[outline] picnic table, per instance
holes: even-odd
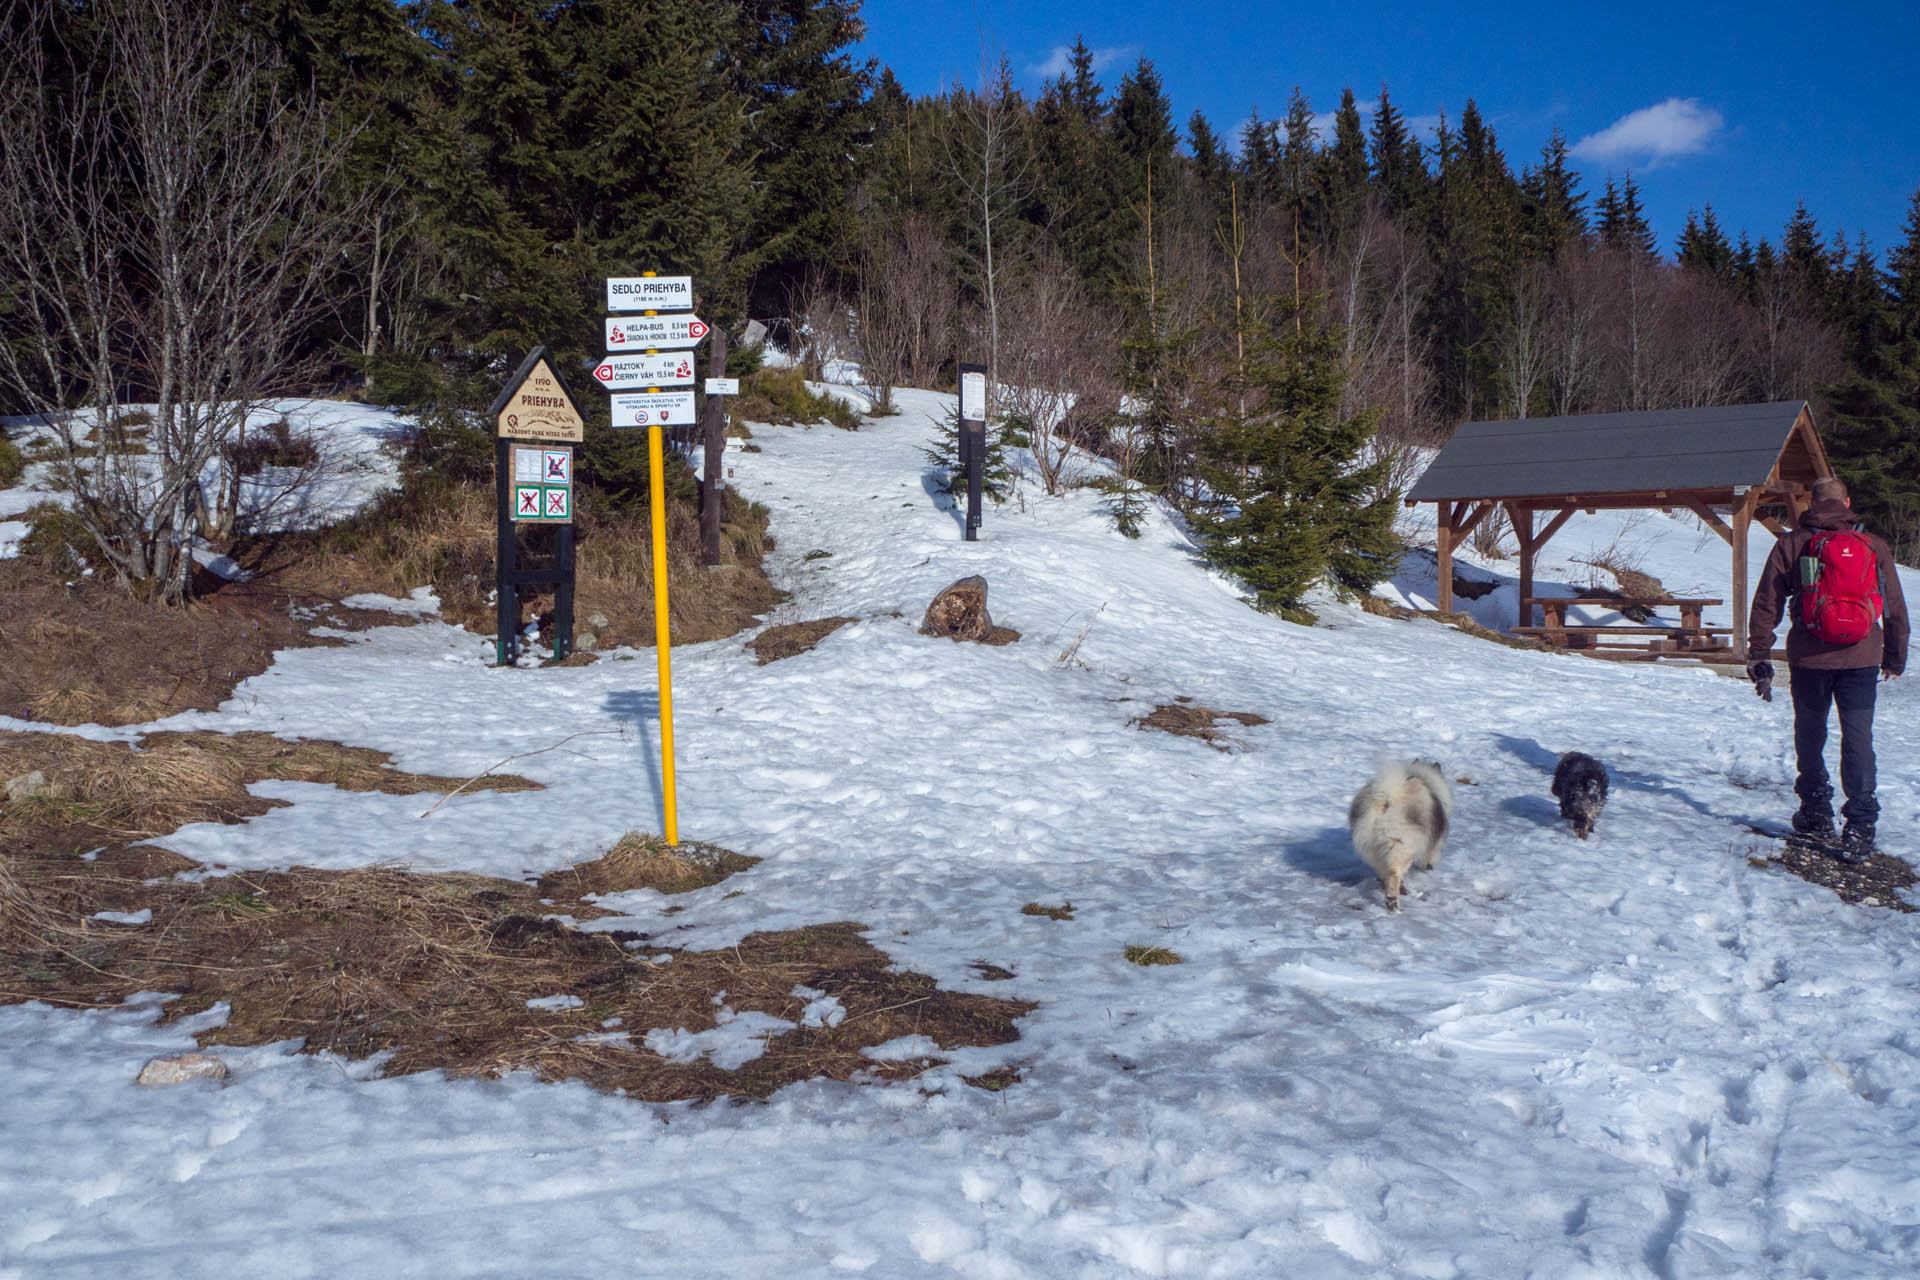
[[[1685,653],[1691,656],[1730,652],[1733,627],[1710,627],[1702,624],[1703,609],[1724,603],[1718,598],[1665,596],[1646,598],[1626,598],[1616,595],[1579,595],[1575,596],[1529,598],[1522,601],[1523,609],[1540,608],[1545,618],[1542,626],[1514,626],[1513,633],[1537,638],[1554,647],[1586,651],[1613,650],[1603,656],[1656,658],[1663,653]],[[1568,624],[1567,612],[1574,607],[1606,608],[1617,612],[1635,606],[1653,609],[1679,609],[1679,624],[1657,622],[1610,625]]]

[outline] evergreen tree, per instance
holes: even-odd
[[[1308,589],[1323,578],[1362,591],[1391,574],[1394,567],[1393,517],[1398,495],[1387,489],[1385,461],[1359,466],[1360,453],[1373,433],[1378,414],[1341,415],[1345,378],[1337,333],[1292,314],[1281,314],[1255,346],[1245,379],[1229,387],[1222,407],[1201,436],[1200,470],[1211,500],[1197,512],[1195,523],[1207,560],[1247,582],[1258,608],[1274,611],[1298,609]]]
[[[1171,176],[1176,137],[1172,123],[1171,104],[1164,91],[1160,77],[1150,61],[1143,57],[1118,85],[1111,112],[1111,132],[1126,173],[1123,196],[1130,201],[1139,199],[1144,190],[1145,176],[1149,164],[1163,183]]]
[[[1844,284],[1854,355],[1849,371],[1838,383],[1821,389],[1829,407],[1825,435],[1836,470],[1847,482],[1854,508],[1870,526],[1888,538],[1902,563],[1920,564],[1920,324],[1915,321],[1915,271],[1920,255],[1920,196],[1916,196],[1905,227],[1905,239],[1888,256],[1889,271],[1883,279],[1862,239]]]
[[[1902,335],[1920,337],[1920,187],[1910,200],[1908,213],[1903,226],[1904,240],[1889,253],[1887,264],[1888,284],[1894,322]]]
[[[1304,215],[1311,200],[1312,180],[1318,149],[1311,105],[1297,85],[1290,96],[1288,110],[1282,126],[1282,142],[1278,159],[1279,185],[1276,194],[1284,206],[1298,215]]]
[[[1234,175],[1232,158],[1213,131],[1203,113],[1195,111],[1188,121],[1188,139],[1193,155],[1193,171],[1207,193],[1212,207],[1210,213],[1215,216],[1228,206],[1230,188]]]
[[[1702,273],[1722,281],[1732,281],[1735,273],[1735,255],[1709,203],[1699,215],[1689,208],[1686,225],[1676,245],[1675,260],[1681,268]]]
[[[1823,244],[1817,226],[1804,201],[1799,201],[1785,228],[1780,261],[1789,278],[1810,298],[1825,301],[1829,295],[1834,261]]]
[[[1643,211],[1637,185],[1628,171],[1617,191],[1610,177],[1601,203],[1599,233],[1602,243],[1612,247],[1626,249],[1647,257],[1657,256],[1657,241]]]
[[[1566,246],[1586,236],[1588,228],[1579,178],[1569,164],[1567,141],[1557,126],[1542,149],[1540,164],[1525,171],[1521,184],[1521,221],[1526,250],[1529,257],[1552,261]]]
[[[1387,89],[1383,82],[1370,130],[1370,159],[1373,188],[1390,214],[1401,216],[1414,212],[1425,198],[1429,177],[1420,143],[1407,127],[1403,115],[1390,101]]]
[[[1329,239],[1354,222],[1367,195],[1368,161],[1365,134],[1355,96],[1350,87],[1343,90],[1340,106],[1335,112],[1333,138],[1318,159],[1316,193],[1318,230],[1323,237]]]

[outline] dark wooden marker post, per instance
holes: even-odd
[[[719,565],[721,558],[721,530],[724,502],[721,491],[721,485],[727,413],[725,396],[709,392],[705,401],[703,425],[704,472],[701,496],[702,553],[704,563],[709,566]],[[716,324],[709,336],[709,376],[717,380],[725,377],[729,341],[725,328]]]
[[[569,392],[548,363],[544,345],[530,352],[489,411],[496,424],[497,553],[496,558],[496,659],[503,666],[515,660],[520,621],[519,588],[524,585],[551,585],[555,595],[554,657],[565,658],[572,650],[574,568],[573,523],[573,446],[584,439],[584,422]],[[523,569],[518,566],[518,527],[523,524],[554,524],[551,563],[543,568]]]
[[[967,503],[964,537],[966,541],[976,541],[981,523],[981,504],[986,450],[985,437],[987,407],[986,384],[987,369],[983,364],[961,362],[959,366],[959,456],[966,473]]]

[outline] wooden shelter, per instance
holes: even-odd
[[[1440,610],[1452,611],[1453,548],[1497,508],[1506,511],[1519,543],[1521,627],[1533,624],[1533,568],[1538,553],[1576,511],[1636,509],[1689,510],[1726,541],[1731,551],[1732,652],[1745,653],[1748,604],[1748,531],[1755,520],[1777,534],[1785,531],[1806,507],[1812,482],[1833,473],[1805,402],[1793,402],[1478,422],[1461,426],[1406,497],[1407,505],[1436,504]]]

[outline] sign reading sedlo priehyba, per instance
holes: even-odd
[[[692,280],[691,276],[644,276],[640,277],[607,277],[607,310],[612,311],[638,311],[642,310],[689,311],[694,307]]]

